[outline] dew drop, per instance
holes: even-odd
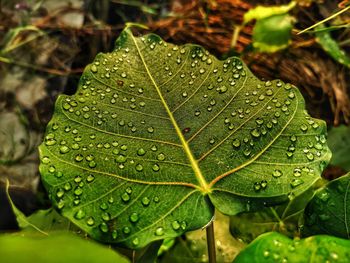
[[[118,163],[125,163],[127,159],[126,158],[124,155],[118,155],[120,156],[116,157],[115,161]]]
[[[86,179],[88,183],[93,182],[95,178],[93,174],[89,174]]]
[[[136,246],[139,244],[139,239],[137,237],[133,239],[132,242],[133,245]]]
[[[82,209],[79,209],[75,214],[75,216],[74,214],[75,219],[79,220],[84,218],[86,214],[85,213]]]
[[[260,136],[260,131],[258,129],[254,129],[251,131],[251,135],[256,138],[259,138]]]
[[[157,236],[161,236],[164,235],[164,231],[163,227],[158,227],[155,231],[155,235]]]
[[[129,218],[130,222],[135,223],[139,220],[139,217],[137,213],[135,212],[133,212],[130,216]]]
[[[121,199],[125,202],[128,202],[130,200],[130,196],[126,193],[124,193],[121,195]]]
[[[136,170],[136,171],[140,172],[143,171],[143,166],[141,164],[137,164],[135,168]]]
[[[139,150],[138,148],[137,155],[141,156],[145,155],[146,151],[142,148],[140,148]]]
[[[304,181],[303,180],[298,178],[294,178],[291,182],[291,187],[294,188],[295,188],[300,185],[304,183]]]
[[[180,227],[180,223],[176,220],[172,222],[172,228],[175,230],[179,230],[181,226]]]
[[[157,155],[157,159],[160,161],[161,161],[165,160],[165,156],[164,153],[161,153]]]
[[[150,199],[147,197],[143,197],[141,203],[142,201],[143,206],[148,206],[150,203]]]
[[[152,170],[156,172],[157,172],[161,169],[160,168],[158,164],[154,164],[152,167]]]
[[[282,171],[277,169],[275,170],[274,170],[272,174],[273,176],[273,177],[277,178],[283,175]]]
[[[107,233],[108,232],[108,228],[107,224],[103,222],[104,223],[101,223],[99,227],[100,229],[103,233]]]
[[[88,226],[93,226],[95,223],[94,219],[92,218],[94,217],[89,217],[86,222]]]
[[[123,229],[123,233],[126,234],[130,234],[131,230],[129,227],[124,227]]]

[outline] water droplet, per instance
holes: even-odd
[[[74,191],[74,194],[78,196],[80,196],[83,192],[82,188],[81,187],[77,187]]]
[[[69,182],[68,182],[64,184],[64,188],[67,192],[68,191],[72,189],[71,183]]]
[[[126,193],[124,193],[121,195],[121,199],[125,202],[128,202],[130,200],[130,196]]]
[[[155,235],[157,236],[161,236],[164,235],[164,231],[163,227],[158,227],[155,231]]]
[[[107,224],[103,222],[103,224],[102,222],[99,226],[100,229],[103,233],[107,233],[108,232],[108,228]]]
[[[118,163],[125,163],[127,159],[126,158],[124,155],[118,155],[120,156],[116,157],[115,161]]]
[[[113,230],[112,233],[112,238],[115,239],[119,236],[118,235],[117,230]]]
[[[160,168],[158,164],[154,164],[152,167],[152,170],[156,172],[157,172],[161,169]]]
[[[91,70],[93,73],[97,73],[98,70],[96,65],[94,63],[91,67]]]
[[[75,214],[75,216],[74,214],[75,219],[79,220],[84,218],[86,214],[85,213],[82,209],[79,209]]]
[[[143,206],[148,206],[150,203],[150,199],[147,197],[143,197],[141,203],[142,201]]]
[[[300,185],[304,183],[305,182],[301,179],[299,178],[295,178],[293,179],[292,179],[291,183],[291,187],[294,188],[295,188]]]
[[[101,202],[100,208],[103,210],[107,210],[108,208],[108,204],[104,202],[102,204]]]
[[[153,133],[154,132],[154,128],[152,127],[148,127],[147,130],[149,133]]]
[[[139,239],[137,237],[133,239],[132,242],[133,245],[136,246],[139,244]]]
[[[299,168],[295,168],[293,172],[293,175],[296,177],[300,177],[301,175],[301,169]]]
[[[188,96],[187,92],[183,92],[182,94],[182,98],[183,96],[184,98]]]
[[[272,174],[273,176],[273,177],[277,178],[283,175],[282,171],[277,169],[275,170],[274,170]]]
[[[84,158],[82,154],[77,154],[75,157],[75,161],[79,162],[83,161]]]
[[[86,222],[88,226],[93,226],[95,222],[93,218],[94,217],[89,217]]]
[[[46,156],[42,157],[41,161],[43,164],[47,164],[50,163],[50,158]]]
[[[89,174],[86,179],[88,183],[89,181],[89,183],[93,181],[94,181],[95,177],[93,176],[95,175]]]
[[[110,214],[108,212],[104,212],[104,214],[103,212],[101,216],[104,221],[109,221],[111,218]]]
[[[232,145],[237,148],[240,147],[241,144],[239,139],[235,138],[237,139],[235,139],[232,141]]]
[[[327,202],[329,200],[330,196],[331,195],[327,192],[321,192],[318,196],[318,198],[324,202]]]
[[[306,154],[307,159],[311,161],[314,160],[314,156],[313,153],[309,152]]]
[[[123,233],[126,234],[130,234],[131,230],[129,227],[124,227],[123,229]]]
[[[306,124],[302,124],[300,127],[300,129],[304,132],[306,132],[308,130],[308,126]]]
[[[141,164],[137,164],[135,168],[137,170],[135,171],[141,172],[143,170],[143,166]]]
[[[181,226],[180,227],[180,223],[176,220],[172,222],[172,228],[175,230],[179,230]]]
[[[137,213],[135,212],[133,212],[130,216],[129,218],[130,222],[135,223],[139,220],[139,217]]]
[[[54,173],[56,170],[55,166],[51,165],[48,170],[50,173]]]
[[[254,129],[251,131],[251,135],[256,138],[259,138],[260,136],[260,131],[258,129]]]
[[[138,148],[137,155],[141,156],[145,155],[146,151],[142,148],[140,148],[139,150]]]
[[[165,160],[165,156],[164,153],[161,153],[157,155],[157,159],[160,161],[161,161]]]

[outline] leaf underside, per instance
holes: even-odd
[[[42,178],[54,204],[62,213],[94,238],[104,242],[117,243],[134,248],[141,247],[154,240],[178,236],[187,231],[203,227],[213,216],[215,207],[224,213],[231,215],[284,201],[295,194],[301,193],[313,184],[330,158],[325,136],[326,129],[325,122],[311,118],[305,111],[303,98],[297,88],[278,80],[263,82],[257,79],[238,58],[230,58],[224,61],[218,60],[201,47],[196,45],[176,46],[165,42],[156,35],[150,34],[143,37],[134,37],[130,29],[125,29],[120,36],[112,53],[98,55],[93,63],[87,66],[81,78],[77,92],[72,96],[62,95],[57,99],[54,116],[48,125],[45,139],[40,148]]]

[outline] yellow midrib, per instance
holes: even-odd
[[[129,31],[128,33],[131,37],[136,47],[143,64],[157,92],[172,123],[174,127],[178,137],[179,137],[184,150],[187,156],[194,171],[196,178],[198,181],[201,187],[201,191],[206,194],[211,192],[208,184],[204,178],[196,160],[193,155],[191,150],[184,137],[176,121],[165,100],[159,88],[149,70],[142,54],[138,45],[137,44],[136,40],[131,32]]]

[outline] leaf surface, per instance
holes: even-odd
[[[299,240],[297,239],[292,240],[276,232],[270,232],[260,236],[249,245],[235,258],[234,263],[246,263],[257,262],[261,263],[274,262],[288,262],[295,263],[306,262],[310,263],[329,262],[340,262],[344,263],[348,262],[350,255],[349,249],[350,241],[330,236],[321,235]]]
[[[243,211],[249,211],[288,200],[288,196],[302,193],[313,184],[330,158],[330,153],[326,143],[326,127],[324,122],[309,117],[304,108],[304,100],[296,87],[278,80],[263,82],[255,78],[245,65],[237,58],[230,58],[224,61],[218,60],[201,47],[196,45],[177,46],[164,42],[159,36],[152,34],[136,38],[129,29],[125,29],[117,40],[115,50],[107,54],[99,54],[93,63],[87,66],[81,78],[77,93],[72,96],[61,95],[57,100],[54,115],[48,126],[44,142],[40,147],[41,162],[40,170],[44,184],[57,208],[67,217],[93,237],[104,242],[119,243],[131,247],[141,247],[154,240],[179,236],[185,232],[205,226],[213,216],[215,207],[224,213],[233,215]]]
[[[304,215],[304,224],[302,234],[306,236],[318,234],[326,234],[333,235],[338,237],[350,239],[350,172],[348,174],[330,182],[318,191],[306,207]]]

